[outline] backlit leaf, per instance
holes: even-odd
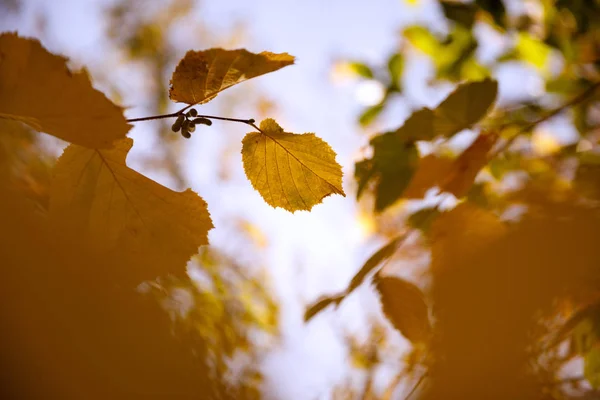
[[[384,108],[383,104],[379,104],[377,105],[366,108],[360,116],[359,119],[359,124],[362,126],[366,126],[368,125],[380,115]]]
[[[402,140],[397,132],[388,132],[381,135],[375,136],[370,142],[373,149],[373,157],[359,162],[355,164],[355,177],[358,183],[357,197],[361,196],[365,188],[370,185],[374,186],[375,202],[375,210],[379,212],[390,206],[399,199],[412,178],[418,159],[418,153],[414,142]]]
[[[87,239],[90,244],[102,254],[117,252],[129,254],[141,263],[140,259],[147,262],[149,278],[164,273],[183,272],[190,257],[197,252],[199,246],[208,244],[207,233],[213,226],[204,200],[191,190],[175,192],[149,179],[128,167],[124,161],[134,142],[129,138],[116,142],[114,150],[95,150],[73,145],[68,147],[58,161],[55,168],[50,197],[50,214],[52,219],[58,223],[67,225],[73,234]]]
[[[328,144],[311,133],[297,134],[285,132],[272,118],[261,121],[260,128],[262,132],[250,132],[243,139],[242,157],[246,175],[254,187],[268,204],[274,207],[280,207],[292,212],[299,210],[309,210],[316,204],[320,203],[326,197],[332,194],[339,194],[345,196],[342,186],[342,174],[341,167],[335,160],[335,153]]]
[[[116,139],[124,138],[130,127],[127,123],[121,108],[114,104],[102,93],[94,89],[86,72],[72,72],[66,67],[67,59],[50,53],[37,40],[21,38],[11,33],[0,34],[0,118],[18,120],[39,131],[47,133],[69,142],[91,148],[109,148]]]
[[[480,170],[487,164],[488,158],[488,153],[498,139],[498,135],[494,133],[481,133],[475,140],[452,164],[446,175],[440,183],[440,190],[451,193],[457,197],[463,197],[468,192]]]
[[[188,51],[183,59],[179,62],[172,76],[169,95],[172,101],[190,104],[206,103],[211,100],[221,91],[241,82],[279,69],[294,63],[294,57],[286,53],[280,53],[262,52],[258,54],[252,53],[244,49],[228,50],[215,48],[202,51]]]
[[[405,280],[399,278],[388,276],[385,276],[376,278],[375,283],[377,289],[380,294],[384,313],[396,329],[412,343],[425,342],[428,340],[431,333],[431,327],[428,315],[428,308],[425,302],[424,296],[420,289],[413,284]]]
[[[471,82],[461,85],[444,100],[435,110],[434,130],[436,135],[450,137],[459,132],[472,126],[485,116],[489,109],[496,99],[498,86],[496,81],[490,79],[486,79],[478,82]]]

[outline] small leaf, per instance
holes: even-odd
[[[367,79],[373,79],[374,75],[371,69],[366,64],[358,62],[349,62],[348,65],[351,71],[360,76]]]
[[[61,226],[68,226],[70,233],[83,237],[102,254],[110,253],[125,254],[137,260],[137,264],[146,264],[148,270],[145,276],[150,279],[162,274],[186,271],[186,263],[201,245],[208,244],[207,233],[213,227],[205,201],[192,191],[176,192],[164,187],[126,166],[125,157],[134,143],[130,138],[116,142],[114,149],[106,150],[89,149],[74,145],[68,147],[58,161],[55,167],[50,196],[50,218]]]
[[[86,72],[72,72],[66,67],[67,59],[50,53],[36,40],[23,38],[11,33],[0,34],[0,118],[18,120],[39,131],[47,133],[69,142],[91,148],[109,148],[115,140],[124,138],[130,127],[123,115],[123,110],[106,98],[104,94],[94,89]]]
[[[397,330],[412,343],[427,342],[431,334],[431,327],[428,315],[428,308],[425,302],[424,296],[420,289],[413,284],[409,282],[399,278],[389,276],[379,277],[375,281],[376,289],[380,293],[383,311],[386,316]]]
[[[478,82],[471,82],[461,85],[444,100],[435,110],[434,130],[436,136],[450,137],[459,132],[472,126],[485,116],[488,110],[496,99],[498,86],[495,80],[486,79]]]
[[[352,279],[347,289],[341,293],[333,296],[325,296],[320,298],[314,303],[306,309],[304,317],[305,322],[307,322],[322,310],[332,304],[339,305],[343,299],[361,285],[369,273],[373,271],[377,267],[384,261],[390,258],[394,253],[406,236],[402,235],[394,239],[374,253],[365,263]]]
[[[262,132],[250,132],[243,138],[242,156],[245,172],[252,185],[261,195],[268,204],[274,207],[280,207],[292,212],[299,210],[309,210],[316,204],[320,203],[326,197],[332,194],[339,194],[345,196],[342,186],[342,174],[341,167],[335,160],[335,153],[328,144],[311,133],[297,134],[285,132],[272,118],[261,121],[260,128]]]
[[[365,263],[358,272],[352,279],[348,288],[348,292],[355,290],[364,280],[369,273],[385,260],[389,259],[394,254],[397,249],[399,244],[404,240],[404,234],[392,240],[372,255]]]
[[[388,71],[390,75],[390,80],[394,88],[400,89],[401,85],[400,83],[404,69],[404,59],[401,53],[396,53],[391,56],[388,61]]]
[[[256,54],[243,49],[233,50],[226,50],[218,48],[203,51],[188,51],[183,59],[179,62],[172,76],[169,96],[172,101],[190,104],[200,104],[208,102],[220,92],[234,85],[249,79],[277,70],[294,63],[294,57],[286,53],[279,53],[263,52]]]
[[[359,162],[355,164],[355,177],[358,183],[358,196],[360,196],[369,183],[373,182],[375,195],[375,211],[380,212],[390,206],[399,199],[412,178],[418,158],[418,153],[414,143],[404,141],[397,132],[388,132],[374,137],[370,142],[373,149],[373,157]]]
[[[360,116],[359,119],[359,123],[362,127],[367,126],[377,118],[382,111],[383,111],[384,107],[382,104],[380,104],[366,108]]]

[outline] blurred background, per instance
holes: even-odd
[[[423,349],[404,338],[382,314],[378,293],[366,282],[336,307],[330,306],[305,323],[304,310],[321,296],[342,292],[370,255],[396,236],[413,232],[384,268],[385,273],[406,278],[424,290],[431,305],[435,296],[430,284],[440,277],[427,272],[431,261],[431,242],[422,226],[415,228],[413,214],[441,200],[446,210],[465,200],[451,195],[431,193],[422,200],[400,200],[384,212],[374,212],[372,188],[357,201],[354,163],[373,154],[368,140],[380,133],[397,129],[417,108],[437,106],[460,82],[493,77],[499,81],[499,92],[491,124],[525,126],[584,90],[598,79],[600,4],[596,1],[511,1],[439,2],[435,0],[319,1],[85,0],[0,0],[0,29],[39,39],[49,51],[69,57],[71,69],[87,68],[94,86],[123,107],[128,118],[168,113],[182,108],[168,99],[169,81],[174,68],[187,51],[216,47],[290,53],[297,58],[294,65],[233,87],[198,109],[200,113],[234,118],[275,119],[288,133],[314,132],[332,146],[343,169],[346,197],[330,196],[310,212],[290,212],[269,207],[246,179],[241,162],[241,140],[249,130],[244,125],[217,121],[211,126],[198,128],[188,141],[170,130],[171,121],[137,122],[128,135],[135,140],[127,165],[168,187],[179,191],[189,187],[206,199],[215,228],[209,232],[210,243],[187,265],[191,281],[165,277],[142,287],[143,291],[156,294],[170,320],[191,320],[205,347],[210,380],[222,398],[311,399],[405,399],[431,364]],[[502,136],[515,151],[485,166],[466,198],[505,220],[517,219],[522,211],[508,195],[541,182],[547,183],[538,198],[548,199],[574,182],[581,152],[593,153],[597,147],[597,108],[592,95],[570,113],[560,113],[516,137]],[[29,195],[44,204],[51,167],[66,144],[54,138],[29,132],[26,144],[4,138],[4,154],[19,154],[9,161],[21,166],[18,179]],[[542,368],[552,382],[567,379],[568,389],[558,384],[538,398],[559,398],[566,391],[595,394],[580,353],[560,362],[553,359]],[[480,131],[465,130],[445,141],[417,142],[419,154],[457,155],[471,144]],[[564,322],[583,305],[595,304],[595,288],[583,299],[560,302],[560,321]],[[447,234],[477,247],[463,235],[470,229],[461,221]],[[590,252],[598,229],[591,229],[584,242]],[[546,320],[539,337],[556,331]],[[592,174],[584,181],[596,187],[598,175]],[[577,218],[594,220],[587,212],[577,211]],[[582,264],[598,260],[583,252]],[[474,242],[484,235],[476,232]]]

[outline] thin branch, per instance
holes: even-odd
[[[243,119],[223,117],[218,116],[204,115],[195,115],[194,118],[203,118],[211,120],[219,120],[233,122],[243,123],[253,127],[253,128],[262,133],[262,130],[255,124],[255,120],[251,118],[249,119]],[[137,118],[127,119],[127,122],[137,122],[170,118],[178,117],[184,113],[191,106],[187,106],[179,111],[173,113],[157,115]]]
[[[405,398],[404,400],[409,400],[410,398],[416,391],[422,383],[427,376],[428,374],[426,371],[419,379]]]
[[[490,155],[490,159],[494,158],[501,153],[508,149],[521,134],[530,130],[539,124],[546,121],[567,109],[584,101],[596,91],[600,86],[600,82],[596,82],[590,86],[585,90],[575,97],[562,105],[549,112],[545,115],[523,127],[510,138],[501,146],[496,151]]]

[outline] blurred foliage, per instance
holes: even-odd
[[[355,163],[355,181],[362,209],[371,209],[376,234],[389,238],[405,235],[368,273],[380,295],[382,310],[394,328],[413,344],[397,375],[409,379],[396,382],[398,398],[445,399],[564,399],[595,398],[600,382],[600,286],[598,241],[600,237],[600,142],[598,105],[600,81],[600,1],[530,0],[517,7],[505,7],[504,1],[440,1],[436,4],[446,20],[442,27],[403,26],[401,45],[386,59],[428,64],[435,70],[429,83],[431,91],[454,83],[457,88],[448,98],[431,109],[414,104],[407,106],[415,110],[397,129],[371,135],[365,158]],[[380,73],[386,67],[351,61],[362,80],[376,80],[388,89],[381,103],[364,110],[357,123],[365,127],[385,115],[381,112],[399,97],[409,102],[414,96],[410,87],[391,84],[408,79],[401,68],[391,81],[389,75]],[[546,89],[511,97],[509,81],[522,71],[533,72]],[[424,268],[417,273],[395,276],[411,252],[425,256]],[[341,304],[351,291],[347,290],[321,299],[315,305]],[[352,389],[346,398],[386,398],[383,392],[365,394]],[[362,366],[368,376],[376,375],[381,362]],[[496,52],[485,51],[491,42],[503,44]],[[514,71],[512,75],[498,73],[509,62]],[[390,281],[387,290],[380,282]],[[381,340],[374,334],[373,344]]]

